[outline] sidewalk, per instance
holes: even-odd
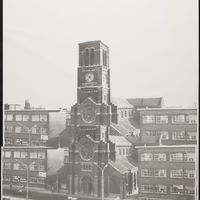
[[[87,198],[89,200],[94,200],[94,197],[95,199],[96,200],[101,200],[101,197],[95,197],[85,195],[72,195],[67,193],[61,192],[55,192],[45,188],[43,188],[29,187],[29,192],[41,193],[42,194],[47,194],[52,195],[50,194],[61,196],[72,197],[83,198]],[[117,196],[111,196],[109,197],[104,197],[105,200],[115,200]],[[8,190],[10,189],[9,185],[3,185],[3,189],[7,189]],[[129,199],[133,200],[135,198],[132,196],[130,197],[125,198],[127,199],[122,199],[125,200],[131,200]],[[136,196],[138,195],[133,195]]]

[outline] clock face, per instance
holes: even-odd
[[[91,123],[95,120],[96,116],[96,113],[94,108],[92,107],[85,107],[81,114],[82,120],[87,123]]]
[[[88,83],[89,82],[93,81],[94,77],[94,74],[90,73],[89,73],[85,75],[85,79]]]
[[[88,161],[92,159],[94,154],[94,151],[92,146],[90,145],[92,144],[84,144],[80,149],[80,156],[84,161]]]

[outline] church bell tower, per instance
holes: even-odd
[[[105,175],[109,170],[109,160],[115,160],[115,145],[109,141],[110,125],[112,118],[112,105],[110,101],[110,80],[109,57],[109,47],[100,41],[90,41],[90,42],[79,43],[79,63],[78,72],[77,95],[77,103],[71,108],[71,121],[73,129],[73,143],[70,147],[68,168],[69,176],[68,175],[69,183],[69,189],[71,194],[84,194],[96,197],[101,195],[101,180],[101,170],[106,164]],[[109,194],[109,177],[107,173],[104,179],[104,190],[105,194]]]

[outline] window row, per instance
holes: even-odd
[[[42,114],[44,115],[34,114],[36,115],[19,114],[14,115],[12,114],[6,114],[5,116],[5,120],[8,121],[28,121],[30,120],[34,122],[47,122],[47,115]]]
[[[82,164],[82,170],[85,171],[91,171],[92,169],[92,165],[90,164]]]
[[[17,151],[13,152],[9,151],[4,151],[3,153],[5,158],[12,158],[10,157],[17,158],[26,158],[30,157],[32,159],[45,159],[46,157],[46,153],[44,152],[29,152],[29,153],[26,151]]]
[[[167,186],[163,185],[158,185],[146,184],[142,184],[140,188],[141,189],[141,193],[165,193],[166,195],[167,191]],[[172,185],[170,188],[170,193],[173,194],[193,194],[195,193],[195,189],[194,187],[186,186],[185,187],[182,185]]]
[[[47,128],[39,127],[32,127],[32,128],[20,126],[12,126],[8,125],[6,126],[5,127],[5,132],[10,133],[14,132],[17,133],[25,133],[40,134],[47,134]]]
[[[22,164],[23,163],[14,162],[12,166],[12,162],[9,162],[7,161],[3,163],[3,168],[6,169],[21,170],[27,170],[26,165]],[[45,171],[45,165],[38,163],[33,163],[29,166],[29,170],[32,171]]]
[[[130,148],[119,148],[119,155],[128,156],[130,153]]]
[[[121,118],[125,118],[133,116],[132,110],[121,110]]]
[[[12,144],[17,145],[29,145],[29,140],[25,138],[15,138],[13,142],[13,139],[11,138],[6,137],[5,140],[5,145],[14,145]],[[31,138],[31,146],[46,146],[46,140],[41,140],[43,139],[39,140],[32,140]]]
[[[187,131],[189,132],[181,131],[174,131],[176,132],[172,132],[172,140],[186,140],[193,141],[197,140],[196,135],[197,137],[197,132],[195,131]]]
[[[188,132],[182,131],[173,131],[172,134],[172,140],[183,140],[192,141],[196,141],[197,137],[196,139],[197,132],[195,131],[186,131]],[[142,136],[159,136],[157,137],[161,136],[161,139],[164,140],[168,140],[169,138],[169,132],[167,131],[157,131],[149,130],[147,131],[142,131]]]
[[[7,182],[20,183],[26,183],[27,181],[27,180],[26,176],[15,176],[3,175],[3,181]],[[45,178],[41,177],[30,177],[29,179],[29,183],[38,184],[44,184],[45,180]]]
[[[171,170],[170,171],[170,178],[194,178],[195,176],[195,170],[185,169],[173,169]],[[167,170],[165,169],[145,168],[147,169],[141,169],[141,177],[167,177]]]
[[[195,160],[195,153],[189,153],[177,152],[175,153],[170,153],[169,156],[169,160],[172,161],[179,161],[190,162],[194,162]],[[142,153],[141,156],[141,161],[165,161],[167,160],[167,156],[166,153]]]
[[[146,115],[142,116],[142,123],[145,124],[168,124],[169,122],[169,116],[167,115]],[[172,115],[171,118],[171,123],[174,124],[186,123],[191,124],[196,124],[197,122],[197,115],[186,115],[180,114],[182,115]]]
[[[166,153],[142,153],[141,156],[141,161],[166,161]]]

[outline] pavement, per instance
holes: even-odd
[[[31,193],[39,194],[40,193],[42,195],[48,195],[55,196],[53,195],[59,196],[65,199],[67,199],[69,197],[75,197],[79,199],[77,200],[94,200],[94,197],[83,195],[72,195],[62,192],[55,192],[45,188],[41,188],[29,187],[29,191],[30,195],[29,196],[33,198],[28,200],[33,200],[38,198],[36,198],[32,197]],[[25,198],[25,196],[19,197],[13,197],[13,196],[12,192],[11,194],[9,193],[10,200],[24,200]],[[105,200],[118,200],[117,196],[112,196],[110,197],[104,197]],[[130,197],[127,197],[127,199],[122,199],[125,200],[132,200],[136,199],[137,195],[134,195]],[[3,189],[9,191],[10,189],[10,187],[4,184]],[[99,198],[95,197],[95,200],[101,200],[101,198]]]

